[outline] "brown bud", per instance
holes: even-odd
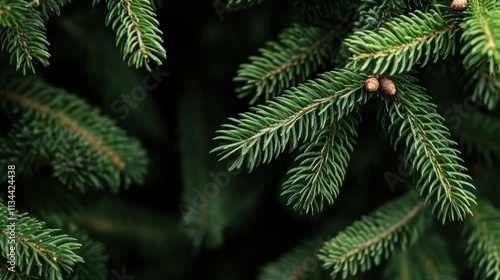
[[[380,85],[381,91],[385,94],[390,95],[394,95],[396,92],[396,88],[394,84],[390,79],[386,78],[381,78],[380,81]]]
[[[364,85],[365,83],[365,89],[369,92],[373,92],[377,90],[378,90],[379,86],[379,81],[375,78],[372,77],[365,80]]]
[[[467,0],[453,0],[453,1],[450,6],[451,6],[452,9],[458,11],[463,10],[466,6],[467,4]]]

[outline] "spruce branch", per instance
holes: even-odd
[[[231,124],[224,124],[214,139],[224,142],[210,152],[218,152],[221,160],[233,155],[238,156],[230,169],[240,168],[245,160],[250,171],[260,163],[267,163],[284,151],[287,146],[292,150],[296,148],[299,142],[311,139],[316,131],[332,125],[336,121],[348,114],[358,105],[364,104],[371,96],[363,88],[363,82],[367,75],[361,75],[345,69],[340,69],[319,75],[315,80],[301,84],[286,91],[284,95],[279,96],[265,104],[252,107],[250,112],[240,114],[240,119],[230,118]]]
[[[77,239],[81,246],[81,247],[74,251],[83,259],[83,263],[78,263],[73,267],[73,271],[70,276],[66,277],[65,280],[81,280],[85,279],[102,280],[108,279],[108,274],[106,266],[107,257],[103,244],[91,238],[85,230],[81,228],[76,224],[74,215],[57,211],[57,212],[43,214],[43,219],[46,224],[53,228],[59,228],[64,233]]]
[[[461,39],[462,43],[461,54],[465,54],[463,62],[466,68],[474,67],[486,62],[489,73],[493,75],[500,72],[500,21],[497,20],[500,18],[500,5],[498,1],[490,0],[471,0],[466,11],[466,16],[460,26],[462,32]]]
[[[49,63],[48,60],[50,56],[48,49],[49,44],[46,38],[46,30],[39,10],[33,7],[26,9],[25,18],[18,22],[15,22],[8,27],[6,26],[0,26],[0,33],[1,49],[10,53],[10,63],[11,65],[15,64],[16,71],[20,69],[24,75],[29,70],[35,73],[35,66],[37,62],[46,67]]]
[[[105,117],[100,116],[97,110],[75,96],[61,89],[52,87],[37,77],[32,76],[22,79],[0,80],[0,103],[7,108],[14,118],[21,119],[23,124],[29,124],[30,131],[24,130],[24,136],[19,135],[20,127],[14,126],[13,131],[0,144],[9,149],[0,151],[0,166],[5,166],[19,159],[21,163],[26,163],[26,159],[34,159],[29,155],[34,153],[36,162],[45,163],[48,157],[54,170],[54,174],[65,186],[79,188],[83,191],[89,185],[99,189],[107,185],[116,192],[121,185],[128,186],[133,182],[141,184],[146,171],[147,159],[145,152],[137,140],[126,136],[125,132],[116,126],[113,121]],[[33,142],[19,142],[23,139],[27,141],[36,140]],[[29,168],[20,167],[20,170],[29,170]]]
[[[494,207],[488,200],[480,199],[477,206],[473,208],[474,215],[465,221],[465,226],[462,232],[462,237],[466,240],[465,245],[465,249],[467,254],[469,267],[474,273],[475,279],[500,279],[500,210]]]
[[[15,162],[17,166],[17,173],[29,176],[33,175],[35,171],[41,167],[50,163],[51,156],[55,151],[55,147],[61,144],[54,128],[57,124],[48,120],[40,120],[38,125],[28,121],[27,118],[22,118],[15,122],[7,136],[0,138],[0,154],[3,158],[0,162],[3,166],[10,164],[6,161],[10,160],[11,163]],[[7,174],[1,174],[0,181],[5,182]],[[46,144],[56,141],[52,146]]]
[[[82,246],[75,239],[65,234],[58,234],[58,230],[45,228],[45,224],[33,218],[28,217],[26,212],[21,214],[16,211],[15,216],[17,219],[15,223],[15,246],[17,257],[18,255],[16,266],[20,273],[29,276],[33,275],[32,267],[36,267],[38,271],[36,276],[45,279],[53,279],[62,280],[65,274],[71,273],[75,264],[83,262],[83,259],[74,252]],[[10,223],[8,219],[10,209],[0,201],[0,262],[5,262],[8,258],[7,254],[10,250],[11,244],[7,242],[12,233],[8,226]]]
[[[426,233],[417,240],[414,245],[404,250],[390,258],[384,268],[383,275],[383,279],[392,280],[419,280],[423,279],[442,280],[453,280],[458,279],[457,270],[449,253],[446,242],[442,237],[433,233]]]
[[[325,68],[327,64],[332,62],[336,52],[335,38],[339,38],[339,33],[344,23],[342,23],[335,28],[329,31],[319,27],[303,26],[296,24],[283,30],[278,36],[279,42],[275,41],[267,42],[266,46],[260,49],[261,56],[250,56],[250,63],[241,64],[236,77],[232,80],[239,82],[243,82],[246,84],[236,90],[240,98],[253,94],[250,104],[256,103],[258,98],[262,96],[264,102],[279,94],[285,89],[305,81],[310,78],[319,70]]]
[[[375,30],[360,30],[347,37],[344,41],[352,55],[348,64],[348,68],[380,74],[387,73],[391,75],[406,72],[419,62],[423,68],[431,59],[434,63],[439,59],[443,59],[455,52],[455,38],[458,28],[453,17],[444,15],[439,9],[435,8],[425,13],[418,10],[409,14],[393,18],[385,23],[385,27],[381,27]]]
[[[417,193],[413,191],[409,191],[408,193],[380,207],[368,215],[363,217],[325,243],[318,255],[325,269],[331,269],[331,276],[333,280],[340,274],[344,280],[348,275],[352,275],[369,270],[374,265],[380,265],[383,260],[404,249],[412,245],[427,226],[427,220],[423,214],[424,204],[420,201]]]
[[[461,165],[460,152],[453,147],[457,144],[449,139],[450,135],[447,128],[442,123],[443,119],[436,111],[436,105],[427,101],[431,98],[423,93],[423,89],[415,84],[416,78],[406,75],[392,77],[398,92],[392,97],[385,97],[382,104],[379,108],[378,117],[382,124],[383,128],[387,130],[392,144],[395,148],[403,144],[403,155],[405,166],[415,170],[416,182],[416,187],[426,204],[433,203],[433,212],[437,211],[437,218],[444,223],[447,219],[452,220],[463,220],[468,214],[472,214],[470,208],[471,204],[475,204],[475,197],[468,189],[474,189],[470,176],[465,173],[466,168]]]
[[[162,31],[158,28],[159,24],[152,6],[151,2],[147,0],[105,0],[108,10],[105,23],[108,27],[110,24],[116,35],[116,43],[123,55],[123,60],[127,62],[129,66],[133,66],[137,68],[144,67],[149,71],[151,71],[149,64],[150,59],[161,65],[162,59],[166,59],[166,52],[163,46],[163,40],[161,37]],[[93,0],[94,7],[99,4],[102,0]]]
[[[0,2],[0,27],[4,27],[9,28],[17,25],[21,23],[29,12],[32,5],[27,2],[18,1],[14,0],[4,0]]]
[[[281,195],[288,197],[288,205],[293,204],[293,209],[299,212],[312,213],[312,214],[321,212],[325,203],[332,205],[338,195],[344,180],[349,159],[356,142],[357,133],[356,129],[360,121],[360,116],[357,111],[350,114],[335,122],[330,126],[318,131],[313,137],[313,141],[306,143],[300,147],[301,154],[298,155],[295,161],[300,164],[288,171],[288,175],[292,174],[283,185],[283,191]]]

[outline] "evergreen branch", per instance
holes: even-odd
[[[16,114],[15,118],[22,120],[22,124],[32,123],[27,127],[32,131],[24,130],[24,136],[18,134],[21,128],[14,128],[2,145],[8,149],[0,152],[5,154],[0,159],[0,166],[11,164],[19,158],[21,163],[25,163],[36,150],[42,147],[45,152],[38,155],[39,162],[44,163],[49,157],[56,176],[63,184],[83,190],[90,184],[98,188],[108,185],[116,191],[121,184],[128,186],[133,182],[142,183],[146,170],[147,158],[138,141],[126,136],[124,131],[115,126],[114,122],[107,118],[100,116],[98,111],[90,106],[80,99],[58,88],[54,88],[35,77],[28,77],[22,80],[0,81],[0,103],[10,106],[8,110]],[[19,142],[23,139],[37,141]],[[21,166],[20,170],[30,170]],[[32,151],[25,154],[27,148]]]
[[[496,118],[480,112],[475,112],[463,119],[463,123],[457,128],[457,135],[466,152],[471,155],[480,155],[489,165],[494,166],[494,163],[500,161],[500,121]]]
[[[162,33],[158,27],[159,23],[150,1],[146,0],[106,0],[108,11],[105,22],[107,26],[111,25],[116,34],[116,43],[123,55],[123,60],[137,68],[144,67],[150,72],[149,59],[151,59],[160,65],[162,64],[162,59],[166,58],[166,52],[163,46],[163,40],[160,36]],[[93,6],[97,5],[101,0],[93,0]]]
[[[101,280],[105,280],[109,279],[106,265],[107,256],[105,253],[105,249],[102,243],[96,241],[91,239],[86,233],[80,233],[76,232],[71,236],[75,236],[82,245],[80,249],[75,252],[80,255],[84,261],[84,263],[79,263],[75,265],[74,270],[70,277],[67,278],[67,280],[79,280],[84,279]]]
[[[277,97],[266,104],[251,108],[251,112],[240,114],[240,119],[229,118],[234,123],[222,125],[223,130],[217,130],[218,135],[214,139],[226,142],[210,152],[218,152],[221,160],[235,154],[237,157],[230,169],[240,168],[246,158],[248,167],[250,171],[261,162],[266,163],[279,155],[288,145],[290,149],[295,149],[299,142],[310,139],[316,131],[332,125],[334,121],[338,120],[352,111],[356,105],[365,103],[371,96],[363,88],[363,82],[368,75],[362,76],[346,69],[341,69],[322,74],[316,79],[287,90],[285,94]]]
[[[426,13],[417,10],[407,16],[403,15],[393,18],[385,23],[385,27],[382,27],[375,30],[369,30],[355,31],[352,35],[345,39],[345,43],[349,49],[353,54],[347,67],[354,69],[358,69],[362,71],[367,70],[380,74],[386,73],[393,74],[409,71],[415,64],[420,63],[423,68],[431,58],[435,62],[439,59],[444,59],[448,55],[454,53],[455,47],[455,38],[457,27],[453,20],[447,20],[443,14],[437,9],[434,9]]]
[[[338,195],[345,177],[347,165],[354,146],[356,142],[357,133],[356,129],[360,121],[360,116],[356,113],[351,113],[330,126],[318,131],[313,137],[314,140],[303,145],[300,149],[302,153],[295,160],[301,164],[287,172],[291,175],[283,185],[283,191],[281,195],[288,197],[288,205],[292,204],[295,211],[309,213],[321,212],[326,201],[331,206]]]
[[[9,259],[8,254],[11,250],[10,248],[14,247],[17,256],[16,269],[26,275],[31,275],[33,266],[38,269],[38,276],[44,279],[53,279],[62,280],[64,274],[72,272],[75,264],[83,262],[83,259],[74,252],[82,246],[74,241],[77,240],[64,234],[56,234],[58,230],[44,228],[44,223],[32,218],[28,217],[26,213],[18,214],[17,211],[12,213],[11,209],[0,202],[0,257],[4,259]],[[8,227],[12,222],[11,217],[16,218],[15,223],[15,232]],[[12,243],[8,240],[15,240],[14,245]]]
[[[29,12],[32,5],[28,2],[12,0],[4,0],[0,2],[0,27],[5,28],[15,27],[17,25],[22,23]]]
[[[386,204],[368,215],[355,222],[330,240],[326,242],[320,251],[318,256],[323,263],[323,267],[327,269],[332,269],[331,274],[332,280],[341,272],[344,279],[349,275],[356,275],[359,271],[363,272],[369,270],[372,265],[380,265],[383,259],[387,258],[401,250],[403,250],[414,243],[426,226],[426,220],[421,214],[424,204],[418,199],[418,195],[415,192],[412,191],[399,198]]]
[[[267,43],[266,47],[260,49],[261,56],[254,56],[250,57],[251,64],[242,64],[234,81],[240,81],[246,84],[236,90],[241,98],[254,93],[254,95],[250,102],[251,104],[255,103],[260,96],[264,95],[264,102],[281,93],[283,89],[295,86],[297,83],[304,82],[320,69],[324,69],[327,63],[332,61],[335,54],[334,38],[336,38],[341,28],[345,24],[339,24],[336,29],[328,32],[321,28],[306,26],[301,26],[296,24],[286,29],[278,35],[280,42],[273,41]]]
[[[105,264],[108,258],[105,252],[103,244],[94,240],[74,222],[74,217],[65,213],[52,213],[43,215],[43,219],[51,228],[60,228],[62,232],[76,238],[81,245],[81,247],[74,251],[83,259],[83,263],[78,263],[73,267],[73,271],[70,276],[65,278],[65,280],[81,280],[85,279],[100,280],[108,279],[108,272]]]
[[[489,202],[485,200],[479,200],[477,206],[473,208],[474,215],[466,220],[465,226],[462,232],[462,237],[466,240],[465,244],[465,248],[468,258],[469,267],[473,270],[476,279],[500,279],[500,210],[496,208]]]
[[[0,162],[2,166],[16,162],[18,173],[30,176],[38,169],[43,166],[49,164],[51,159],[50,155],[54,153],[54,150],[46,144],[54,139],[58,139],[54,132],[50,127],[55,125],[55,124],[42,121],[37,125],[22,118],[18,122],[14,123],[7,137],[0,138],[0,152],[1,158]],[[2,174],[0,177],[0,182],[5,182],[7,174]],[[44,123],[43,127],[40,123]]]
[[[317,253],[318,249],[321,244],[318,241],[322,239],[319,237],[315,239],[313,238],[306,239],[297,246],[274,261],[267,264],[261,268],[258,277],[259,280],[273,280],[277,279],[296,280],[302,279],[317,280],[327,279],[326,271],[322,269],[319,264],[319,260],[315,254]]]
[[[460,152],[452,147],[457,144],[449,139],[449,131],[442,123],[443,118],[436,112],[436,105],[427,101],[431,98],[424,94],[422,88],[414,84],[417,80],[410,76],[402,76],[394,77],[393,81],[397,89],[396,96],[384,98],[384,102],[379,108],[378,116],[384,128],[388,130],[392,144],[396,148],[400,144],[404,144],[403,151],[403,156],[406,168],[410,164],[417,180],[416,187],[424,199],[426,204],[432,201],[434,213],[437,209],[437,217],[444,223],[446,219],[453,220],[463,220],[467,214],[471,214],[470,205],[475,203],[475,197],[468,189],[474,189],[469,175],[465,174],[466,168],[461,165]]]
[[[458,279],[457,271],[446,247],[446,241],[438,235],[430,234],[425,234],[411,247],[390,258],[383,271],[383,279],[398,280],[419,280],[423,279],[436,280],[453,280]]]
[[[461,41],[463,42],[461,52],[465,56],[463,62],[466,68],[470,68],[476,66],[484,61],[488,64],[489,73],[492,74],[500,72],[500,21],[497,20],[500,18],[500,6],[498,1],[490,0],[472,0],[466,12],[467,15],[460,27],[462,31]]]
[[[23,22],[16,23],[9,27],[4,27],[0,26],[0,35],[1,49],[10,53],[10,65],[15,64],[17,70],[21,69],[22,73],[25,74],[29,69],[35,72],[35,64],[37,62],[44,66],[49,64],[48,59],[50,55],[48,52],[48,46],[49,44],[46,37],[44,24],[39,10],[35,8],[31,8],[25,13],[26,17],[21,21]]]

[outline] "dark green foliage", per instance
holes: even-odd
[[[492,74],[500,72],[500,47],[500,24],[497,19],[500,17],[500,5],[498,1],[488,0],[477,0],[471,2],[468,6],[467,15],[460,27],[463,31],[460,39],[464,42],[461,49],[461,53],[465,55],[463,62],[465,67],[468,68],[484,63],[488,66],[489,73]]]
[[[474,155],[478,157],[490,166],[496,166],[500,159],[500,123],[498,119],[481,112],[473,112],[466,118],[463,121],[457,129],[456,134],[459,141],[464,151],[471,155]]]
[[[79,13],[68,13],[74,21],[69,20],[58,22],[57,18],[71,1],[64,0],[20,1],[0,0],[0,60],[2,64],[0,71],[0,114],[3,120],[0,131],[0,182],[3,186],[0,192],[0,280],[30,279],[51,280],[107,280],[114,271],[109,267],[107,253],[111,251],[87,232],[88,225],[78,220],[88,208],[96,206],[95,200],[84,208],[79,204],[86,200],[84,193],[95,195],[100,191],[107,190],[117,194],[132,185],[144,184],[149,160],[144,147],[137,138],[128,136],[112,116],[106,116],[100,108],[95,107],[94,90],[83,87],[77,90],[78,94],[61,86],[54,86],[52,72],[36,68],[49,65],[49,41],[62,25],[76,37],[80,36],[82,49],[78,49],[73,41],[61,40],[57,50],[63,49],[85,61],[87,57],[80,54],[93,50],[85,33],[87,28],[81,19]],[[108,4],[110,11],[107,18],[100,19],[101,25],[88,30],[103,38],[100,44],[111,41],[111,51],[123,54],[124,65],[120,56],[118,61],[108,60],[109,51],[104,51],[103,45],[93,48],[102,53],[100,59],[93,59],[91,68],[110,71],[103,76],[109,80],[114,68],[104,69],[99,67],[111,61],[114,65],[143,67],[147,70],[152,70],[148,62],[153,61],[159,65],[166,56],[157,17],[149,1],[130,2],[116,1]],[[72,65],[62,74],[57,70],[65,86],[72,85],[74,89],[85,83],[85,75],[81,75],[79,66]],[[144,81],[136,69],[131,69],[126,78],[134,88]],[[116,32],[119,52],[105,28],[106,23]],[[109,90],[114,99],[123,94],[123,90]],[[157,70],[147,75],[156,75],[164,79],[165,74]],[[12,257],[7,254],[12,251],[15,255],[15,272],[12,268]],[[109,81],[104,79],[99,82],[99,90],[108,90],[102,85]],[[87,3],[86,17],[91,17],[91,4]],[[57,52],[56,64],[61,62],[62,52]],[[52,209],[55,213],[45,214],[47,209]],[[118,209],[110,206],[106,211]],[[9,199],[3,202],[4,195]],[[79,78],[75,84],[73,78]]]
[[[293,0],[291,6],[292,4],[292,9],[297,10],[300,16],[300,20],[306,23],[311,24],[317,24],[322,21],[326,19],[331,19],[336,20],[347,16],[346,12],[351,11],[345,7],[354,7],[354,1],[336,0],[337,1],[321,0]]]
[[[426,234],[412,246],[392,257],[388,263],[384,270],[384,279],[404,280],[437,279],[452,280],[457,279],[457,267],[454,266],[453,259],[449,256],[450,250],[448,250],[446,240],[438,235],[434,234]]]
[[[44,0],[42,1],[36,2],[39,7],[40,10],[42,15],[42,18],[47,19],[48,19],[53,16],[59,16],[61,13],[61,9],[62,7],[70,2],[70,0]]]
[[[39,63],[44,66],[50,64],[48,60],[50,56],[48,52],[48,47],[49,43],[46,38],[46,32],[40,11],[34,7],[20,7],[25,10],[18,15],[23,17],[19,18],[12,15],[13,19],[0,24],[0,35],[1,49],[10,53],[10,64],[15,66],[16,70],[21,70],[24,75],[30,70],[35,73],[35,63]],[[17,5],[11,8],[16,9]]]
[[[455,53],[456,18],[447,19],[443,11],[445,8],[438,9],[436,8],[425,14],[417,10],[412,14],[395,17],[384,23],[384,27],[372,30],[355,31],[344,41],[352,55],[348,67],[379,74],[387,73],[391,75],[408,71],[417,63],[422,67],[429,62],[435,62],[439,59],[444,59],[447,55]]]
[[[5,0],[0,2],[0,33],[1,49],[10,54],[10,64],[15,65],[15,69],[25,74],[29,71],[34,73],[37,65],[48,66],[50,56],[48,48],[49,44],[46,36],[45,23],[52,16],[59,16],[61,12],[61,7],[67,4],[68,0],[16,1]],[[131,66],[144,68],[151,70],[149,63],[151,59],[161,66],[162,60],[166,58],[166,54],[161,36],[162,32],[158,27],[159,23],[150,1],[112,1],[107,1],[108,14],[105,21],[116,33],[116,41],[125,61]],[[101,0],[94,0],[91,5],[97,6]]]
[[[395,148],[404,145],[403,156],[405,167],[412,170],[416,178],[416,187],[426,203],[433,203],[433,212],[437,212],[437,216],[443,223],[447,220],[463,220],[468,214],[472,214],[470,208],[471,204],[475,204],[475,197],[471,192],[474,188],[471,182],[471,177],[465,173],[466,169],[462,164],[462,160],[457,156],[461,153],[453,147],[457,144],[449,139],[450,135],[447,128],[442,123],[443,118],[436,112],[436,106],[430,102],[430,97],[424,94],[421,88],[413,83],[417,82],[409,76],[391,77],[398,90],[397,94],[393,97],[386,97],[379,108],[379,119],[382,123],[384,129],[388,131],[391,142]]]
[[[462,234],[465,241],[464,246],[467,253],[470,267],[474,272],[475,279],[500,279],[500,210],[496,208],[488,201],[484,200],[480,200],[477,207],[474,208],[474,216],[469,218],[466,222]]]
[[[500,4],[496,1],[485,0],[472,1],[467,10],[465,20],[459,25],[462,30],[461,39],[463,43],[460,52],[464,55],[463,60],[463,65],[470,73],[470,79],[469,88],[473,89],[473,100],[485,106],[490,110],[496,108],[499,99],[500,85],[498,78],[500,71],[500,24],[497,19],[500,17]]]
[[[45,214],[43,218],[51,227],[60,228],[64,232],[77,239],[81,243],[81,247],[74,251],[83,259],[83,263],[79,263],[74,266],[74,272],[68,277],[65,279],[72,280],[83,280],[88,279],[103,280],[108,279],[108,273],[105,264],[108,258],[105,252],[103,244],[90,238],[91,237],[74,222],[74,217],[70,215],[65,215],[62,213]]]
[[[287,91],[284,95],[280,96],[264,105],[260,105],[251,109],[251,112],[240,115],[240,119],[230,119],[234,124],[227,124],[222,127],[226,130],[219,130],[216,140],[222,140],[227,143],[216,148],[211,152],[219,152],[222,160],[234,154],[237,156],[231,168],[240,168],[246,159],[248,169],[251,170],[260,163],[267,163],[284,151],[287,147],[291,150],[295,149],[299,143],[314,138],[316,130],[321,130],[332,125],[334,121],[339,120],[354,109],[356,104],[363,104],[371,97],[364,91],[362,82],[367,76],[358,74],[346,69],[323,73],[315,80],[300,85]]]
[[[22,279],[21,275],[43,279],[53,279],[62,280],[64,276],[72,272],[75,264],[83,262],[83,259],[75,253],[81,246],[76,239],[65,234],[61,234],[55,229],[45,228],[44,223],[28,216],[27,213],[19,213],[16,211],[14,215],[10,214],[9,210],[6,205],[0,202],[0,248],[2,253],[0,257],[0,261],[4,264],[12,244],[8,242],[12,230],[7,226],[11,224],[10,218],[15,217],[15,250],[17,258],[16,269],[19,273],[16,277],[11,275],[13,274],[2,269],[3,277],[14,277],[11,279]]]
[[[323,235],[309,238],[305,240],[291,250],[274,261],[263,266],[258,276],[258,280],[290,279],[302,279],[319,280],[326,279],[328,273],[321,267],[321,263],[316,254],[327,237],[324,233]]]
[[[292,209],[301,214],[323,214],[328,223],[340,209],[327,210],[341,203],[339,187],[345,184],[352,155],[357,152],[353,144],[373,139],[357,139],[363,111],[377,107],[377,119],[401,161],[395,181],[403,182],[411,175],[414,179],[406,195],[399,197],[394,195],[375,211],[349,226],[323,245],[318,257],[334,279],[375,270],[375,266],[383,265],[383,279],[457,279],[462,268],[446,249],[448,240],[435,231],[425,230],[433,217],[442,223],[435,228],[446,231],[445,222],[457,221],[468,224],[467,251],[474,254],[465,256],[472,265],[480,268],[476,279],[499,279],[497,254],[488,250],[496,247],[494,239],[481,240],[482,236],[473,232],[485,232],[475,209],[481,209],[477,200],[469,166],[476,163],[479,171],[483,161],[492,166],[498,159],[496,114],[466,112],[460,115],[462,121],[451,128],[461,142],[460,146],[453,140],[445,121],[431,97],[417,82],[417,77],[426,77],[437,69],[443,70],[442,83],[449,83],[448,78],[453,75],[455,79],[470,77],[461,83],[467,87],[466,96],[491,110],[497,107],[500,89],[498,79],[500,56],[497,31],[500,21],[498,1],[469,1],[464,11],[455,10],[445,1],[399,1],[369,0],[358,3],[339,1],[292,1],[292,12],[298,12],[301,16],[293,18],[289,31],[298,23],[314,25],[301,45],[296,32],[281,32],[280,44],[273,42],[261,49],[262,57],[251,57],[252,64],[241,64],[235,80],[247,83],[238,89],[241,98],[253,94],[252,104],[262,97],[262,104],[254,106],[223,124],[214,139],[222,142],[211,152],[217,152],[220,160],[236,159],[229,163],[234,170],[246,165],[249,172],[261,164],[271,162],[287,151],[296,154],[295,164],[288,168],[288,177],[283,180],[281,194]],[[290,274],[285,267],[298,263],[310,253],[312,245],[305,244],[264,267],[261,279],[300,279],[305,271],[299,264]],[[332,45],[336,52],[298,61],[296,57],[315,42],[316,30],[342,20],[341,45]],[[368,78],[379,86],[373,89],[364,88]],[[462,159],[459,147],[469,152]],[[319,62],[326,63],[327,69],[322,72]],[[452,110],[444,108],[447,118]],[[313,72],[319,72],[313,77],[307,77]],[[322,277],[313,273],[310,277]],[[389,182],[394,193],[393,182]]]
[[[11,118],[20,120],[5,138],[0,138],[1,151],[0,164],[3,168],[13,163],[26,164],[19,167],[19,175],[32,175],[37,168],[51,164],[55,176],[61,183],[71,188],[78,188],[83,191],[92,188],[102,189],[107,188],[116,192],[121,187],[126,187],[134,182],[139,183],[143,182],[148,160],[138,141],[126,136],[126,132],[117,127],[111,119],[99,115],[99,111],[91,107],[81,99],[74,95],[66,92],[62,89],[53,87],[38,78],[33,76],[22,79],[16,79],[0,81],[0,105],[12,113]],[[7,174],[3,173],[2,182],[6,179]]]
[[[146,0],[130,1],[106,0],[108,11],[106,18],[106,25],[110,25],[112,29],[116,32],[116,43],[122,52],[123,58],[128,64],[137,68],[141,67],[146,67],[146,69],[151,70],[149,63],[150,59],[161,65],[162,60],[166,58],[166,53],[162,44],[163,41],[161,37],[162,33],[159,27],[159,23],[150,1]],[[97,6],[102,0],[94,0],[92,5]]]
[[[261,56],[254,56],[250,57],[251,64],[242,64],[234,81],[243,82],[246,84],[236,90],[241,98],[252,94],[251,104],[255,103],[259,100],[266,101],[275,96],[280,94],[285,89],[305,81],[313,76],[319,70],[325,68],[327,64],[332,62],[335,52],[336,41],[341,25],[334,29],[329,31],[318,27],[295,25],[286,29],[278,35],[280,42],[268,42],[267,46],[260,49]]]
[[[426,228],[427,220],[424,214],[424,206],[414,191],[409,191],[407,194],[381,207],[370,214],[363,217],[329,240],[325,242],[318,255],[319,259],[323,262],[323,266],[327,269],[331,269],[331,276],[333,280],[339,275],[344,279],[349,275],[354,275],[359,272],[363,272],[371,269],[375,265],[380,265],[384,259],[398,251],[405,249],[412,245],[418,237]]]
[[[357,127],[360,121],[357,112],[353,113],[344,117],[330,126],[317,131],[313,137],[316,141],[302,145],[300,149],[301,153],[297,157],[295,161],[299,164],[287,172],[291,175],[284,184],[282,195],[288,197],[288,204],[292,204],[294,209],[299,212],[312,213],[321,212],[324,204],[332,205],[340,192],[340,188],[343,183],[351,152],[353,152],[357,134]]]
[[[207,2],[204,10],[182,1],[112,0],[70,3],[66,0],[0,1],[0,112],[0,185],[0,197],[16,198],[18,270],[11,273],[7,259],[7,221],[11,210],[0,203],[0,280],[35,279],[272,279],[500,279],[498,159],[500,155],[497,105],[500,98],[500,4],[492,0],[470,0],[462,10],[450,8],[451,0],[296,0],[286,1],[232,0]],[[174,58],[168,69],[159,68],[166,56],[166,44]],[[15,164],[15,179],[3,172]],[[4,186],[16,183],[15,195]]]

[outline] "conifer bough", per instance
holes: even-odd
[[[36,72],[36,65],[48,66],[50,56],[48,48],[49,44],[46,37],[45,21],[49,18],[51,14],[59,15],[61,7],[66,4],[66,1],[58,0],[49,0],[45,1],[0,1],[0,44],[1,50],[10,53],[10,64],[15,65],[15,69],[25,74],[29,71]],[[159,28],[159,23],[151,2],[146,0],[105,0],[108,11],[105,22],[106,25],[110,25],[116,34],[116,44],[123,56],[123,60],[127,62],[129,66],[133,66],[137,68],[145,67],[148,71],[152,71],[149,64],[151,60],[160,65],[166,57],[166,52],[163,46],[162,32]],[[100,4],[101,0],[93,0],[92,7]]]
[[[82,192],[107,189],[114,193],[133,184],[143,184],[147,169],[148,159],[146,152],[137,139],[129,136],[112,119],[102,115],[100,111],[75,94],[51,85],[35,72],[39,66],[48,66],[50,57],[46,26],[57,29],[57,25],[45,25],[51,16],[60,15],[62,7],[70,2],[65,0],[44,0],[38,1],[0,0],[0,60],[4,67],[0,71],[0,111],[7,128],[0,137],[0,183],[7,182],[7,166],[15,166],[16,180],[36,176],[33,182],[48,180],[48,183],[30,185],[50,195],[50,207],[63,208],[60,204],[74,202],[75,196],[49,192],[45,188],[51,185],[59,185]],[[109,270],[105,262],[107,258],[102,244],[91,239],[80,224],[75,223],[73,213],[62,214],[52,209],[39,209],[32,205],[21,205],[25,209],[36,209],[41,220],[30,217],[27,213],[14,210],[10,207],[16,197],[10,193],[9,208],[0,200],[0,280],[71,280],[82,279],[103,280],[108,279]],[[110,0],[106,2],[107,14],[103,25],[109,25],[116,35],[116,44],[128,66],[143,67],[150,72],[150,62],[161,64],[166,56],[158,20],[150,0]],[[31,196],[43,201],[46,197],[40,198],[41,191],[27,189]],[[114,61],[105,50],[102,58]],[[40,173],[51,170],[53,179]],[[89,62],[86,66],[95,67],[100,71],[99,66]],[[9,177],[10,187],[14,188],[15,181]],[[94,0],[92,6],[100,5],[100,0]],[[78,209],[76,203],[72,203],[72,210]],[[105,40],[100,40],[99,45],[106,44]],[[14,69],[8,68],[9,61]],[[81,44],[88,49],[89,44]]]
[[[282,186],[282,194],[294,210],[300,213],[317,214],[341,199],[351,199],[342,196],[342,189],[351,155],[357,142],[372,139],[355,139],[365,106],[377,106],[377,119],[396,151],[402,155],[404,166],[415,179],[404,183],[410,188],[405,195],[387,202],[370,215],[365,216],[325,243],[317,257],[331,273],[332,279],[345,278],[379,265],[385,265],[383,276],[388,279],[457,279],[460,268],[444,250],[448,238],[439,234],[440,225],[450,221],[468,223],[463,238],[467,240],[468,262],[479,269],[475,279],[500,279],[500,247],[497,238],[500,234],[499,224],[477,216],[485,210],[489,217],[495,217],[500,213],[496,207],[483,208],[476,197],[475,186],[459,149],[431,96],[441,93],[433,91],[428,96],[416,77],[422,68],[433,73],[435,65],[444,65],[450,69],[451,58],[462,63],[457,70],[470,78],[465,84],[470,91],[465,92],[486,109],[496,108],[499,99],[500,77],[500,2],[491,0],[461,1],[404,1],[368,0],[359,5],[348,4],[344,1],[296,1],[292,5],[299,16],[292,23],[294,29],[286,29],[278,35],[281,45],[273,41],[260,50],[260,56],[250,56],[251,63],[241,64],[235,81],[246,83],[236,90],[242,99],[254,93],[249,111],[230,118],[216,133],[217,146],[214,150],[222,161],[233,155],[236,159],[231,168],[247,167],[250,172],[260,164],[268,163],[286,151],[299,153]],[[301,267],[297,252],[292,250],[278,261],[267,265],[261,279],[267,279],[283,270],[283,264],[294,265],[300,269],[282,274],[295,279],[306,273]],[[497,147],[484,139],[463,133],[461,137],[467,142],[469,151],[480,151],[491,163],[498,154]],[[321,36],[312,36],[318,28],[329,28],[331,23],[345,21],[342,32],[335,35],[341,42],[337,47],[334,40],[319,46]],[[473,123],[488,119],[476,112],[473,118],[462,120],[468,124],[459,129],[471,129]],[[328,15],[319,13],[314,8],[322,5],[337,8],[337,13]],[[437,233],[428,233],[427,226],[437,220]],[[498,140],[492,127],[481,132]],[[302,41],[294,35],[302,32],[311,36]],[[321,56],[327,46],[337,51]],[[321,274],[308,271],[313,279],[320,279]],[[259,96],[266,96],[255,105]],[[324,63],[326,70],[317,67]],[[419,264],[408,264],[409,259]]]

